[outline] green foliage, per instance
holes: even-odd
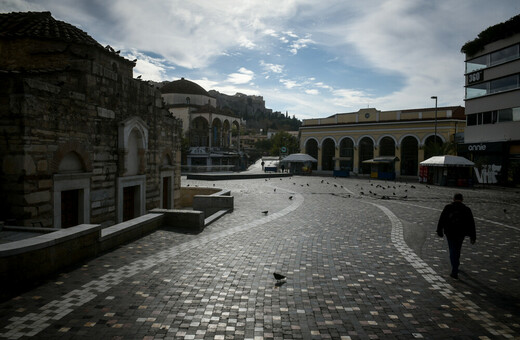
[[[477,38],[473,40],[468,42],[462,46],[461,51],[469,56],[473,56],[484,48],[484,46],[490,43],[503,39],[507,38],[517,33],[520,33],[520,15],[516,15],[518,16],[513,17],[505,22],[489,27],[485,30],[480,33]]]
[[[272,140],[264,139],[266,140],[260,140],[255,143],[255,146],[256,150],[260,152],[261,154],[268,153],[272,147]]]
[[[281,147],[283,146],[287,148],[287,153],[290,154],[299,152],[299,139],[290,134],[284,131],[280,131],[274,135],[271,139],[272,145],[269,153],[273,156],[279,156]]]

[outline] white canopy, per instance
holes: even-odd
[[[469,167],[474,166],[473,162],[463,157],[457,156],[447,155],[442,156],[435,156],[428,159],[420,163],[420,165],[425,166],[448,167]]]
[[[301,153],[295,153],[297,154],[292,154],[286,157],[279,162],[284,163],[294,163],[317,162],[317,160],[313,157],[307,154]]]

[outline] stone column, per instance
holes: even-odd
[[[318,159],[317,170],[320,171],[322,170],[322,148],[320,147],[318,147]]]
[[[359,148],[358,146],[354,146],[353,155],[353,167],[352,171],[357,174],[359,174]]]
[[[397,144],[395,147],[395,156],[399,158],[399,159],[400,160],[395,162],[395,167],[396,177],[400,175],[401,161],[402,157],[401,156],[401,150]]]
[[[340,154],[340,150],[339,146],[336,146],[335,151],[335,161],[334,170],[340,170],[340,159],[339,161]]]

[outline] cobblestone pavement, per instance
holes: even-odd
[[[463,247],[460,280],[450,279],[446,240],[436,236],[435,229],[440,210],[450,201],[456,189],[362,179],[321,177],[294,177],[286,178],[225,181],[215,182],[217,186],[231,189],[235,199],[235,210],[214,223],[197,235],[178,233],[165,228],[61,274],[36,288],[0,305],[0,337],[14,339],[34,336],[40,339],[94,338],[105,339],[223,339],[241,338],[262,339],[411,339],[415,338],[464,339],[520,338],[520,225],[520,195],[516,190],[461,189],[477,220],[477,243],[471,246],[468,240]],[[183,185],[212,187],[212,182],[184,180]],[[288,276],[286,281],[276,282],[271,274],[276,271]]]

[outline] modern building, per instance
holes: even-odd
[[[103,47],[85,32],[67,23],[53,19],[50,12],[0,13],[0,130],[2,134],[0,141],[0,220],[9,225],[63,228],[86,223],[108,226],[137,217],[154,208],[173,208],[180,195],[180,145],[181,121],[170,116],[163,106],[160,92],[146,82],[133,78],[134,61],[127,60],[110,46]]]
[[[216,100],[201,86],[191,81],[182,78],[166,84],[160,88],[166,107],[173,116],[182,120],[183,124],[183,135],[187,143],[188,147],[183,156],[183,171],[193,172],[204,171],[237,170],[241,167],[242,155],[240,151],[240,128],[242,124],[242,119],[227,111],[217,109]]]
[[[380,111],[374,108],[362,109],[357,112],[335,114],[327,118],[311,119],[304,120],[300,130],[301,135],[300,142],[301,150],[317,159],[316,170],[321,171],[344,171],[374,176],[374,164],[379,164],[390,172],[394,172],[396,176],[418,176],[419,163],[433,155],[435,149],[429,145],[435,144],[436,136],[438,145],[448,142],[456,143],[462,141],[462,137],[466,123],[463,106],[428,108],[421,109],[389,111]]]
[[[465,100],[467,123],[464,139],[464,144],[459,145],[458,153],[475,162],[475,174],[478,181],[482,183],[520,184],[520,14],[506,22],[490,27],[481,33],[478,38],[462,46],[462,52],[466,54],[465,69]]]

